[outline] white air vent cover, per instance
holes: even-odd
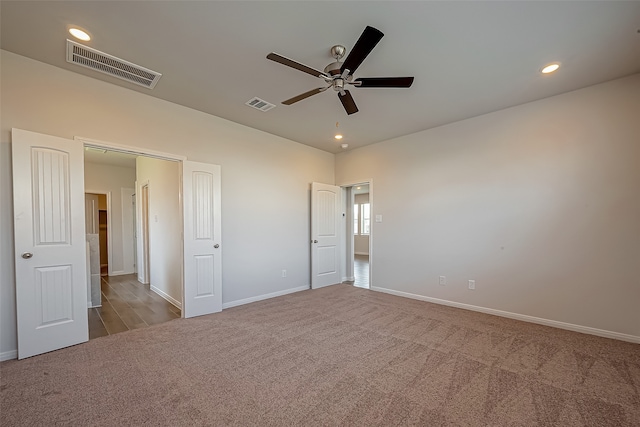
[[[275,105],[256,97],[245,103],[245,104],[251,107],[259,110],[265,112],[275,107]]]
[[[89,47],[82,45],[67,39],[67,62],[72,63],[104,73],[120,79],[152,89],[153,89],[162,75],[161,74]]]

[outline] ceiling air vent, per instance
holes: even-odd
[[[86,46],[77,43],[67,39],[67,62],[72,63],[101,72],[126,81],[152,89],[153,89],[162,75],[156,72]]]
[[[251,107],[259,110],[265,112],[275,107],[275,105],[256,97],[245,103],[245,104]]]

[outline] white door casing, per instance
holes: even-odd
[[[138,207],[140,220],[138,222],[140,230],[139,234],[140,238],[137,242],[138,246],[138,281],[144,284],[150,284],[150,270],[149,219],[149,182],[147,181],[138,187],[139,201]]]
[[[184,243],[184,283],[183,316],[187,318],[222,311],[222,306],[221,219],[221,195],[220,166],[189,161],[183,161],[182,170],[183,187],[184,229],[183,239]]]
[[[311,196],[311,271],[311,288],[315,289],[341,282],[340,263],[340,212],[341,188],[331,185],[319,183],[312,183]]]
[[[123,265],[122,274],[130,274],[135,272],[135,233],[134,229],[135,217],[135,205],[134,201],[135,193],[135,189],[131,188],[121,188],[121,192],[122,238],[122,251]]]
[[[99,234],[99,200],[97,194],[89,193],[85,193],[85,214],[86,226],[85,228],[86,234]]]
[[[14,198],[14,227],[18,345],[18,358],[21,359],[83,342],[88,340],[84,187],[83,143],[79,142],[17,129],[12,129],[13,194]]]

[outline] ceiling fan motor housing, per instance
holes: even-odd
[[[324,68],[324,72],[332,76],[339,74],[341,74],[340,70],[342,65],[342,63],[337,61],[328,65]]]

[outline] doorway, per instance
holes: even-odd
[[[180,170],[178,162],[96,148],[85,149],[85,187],[109,190],[106,194],[87,195],[87,234],[87,241],[91,243],[99,236],[100,246],[89,254],[100,259],[99,264],[101,271],[96,284],[91,284],[100,297],[101,303],[89,305],[89,337],[94,338],[165,322],[181,316],[182,296],[181,257],[180,240],[182,229],[179,224],[181,216],[180,197]],[[155,195],[154,203],[151,202],[151,185],[163,190]],[[105,234],[107,223],[109,232],[109,246],[107,252]],[[136,245],[136,235],[140,235],[140,246]],[[108,251],[109,257],[109,268],[106,261]],[[152,211],[156,220],[151,222]],[[136,205],[136,193],[140,199]],[[152,238],[156,247],[151,244]]]
[[[371,258],[373,223],[372,216],[372,184],[370,180],[350,184],[342,185],[343,190],[346,215],[345,239],[346,269],[346,278],[345,282],[350,283],[357,287],[371,289]]]

